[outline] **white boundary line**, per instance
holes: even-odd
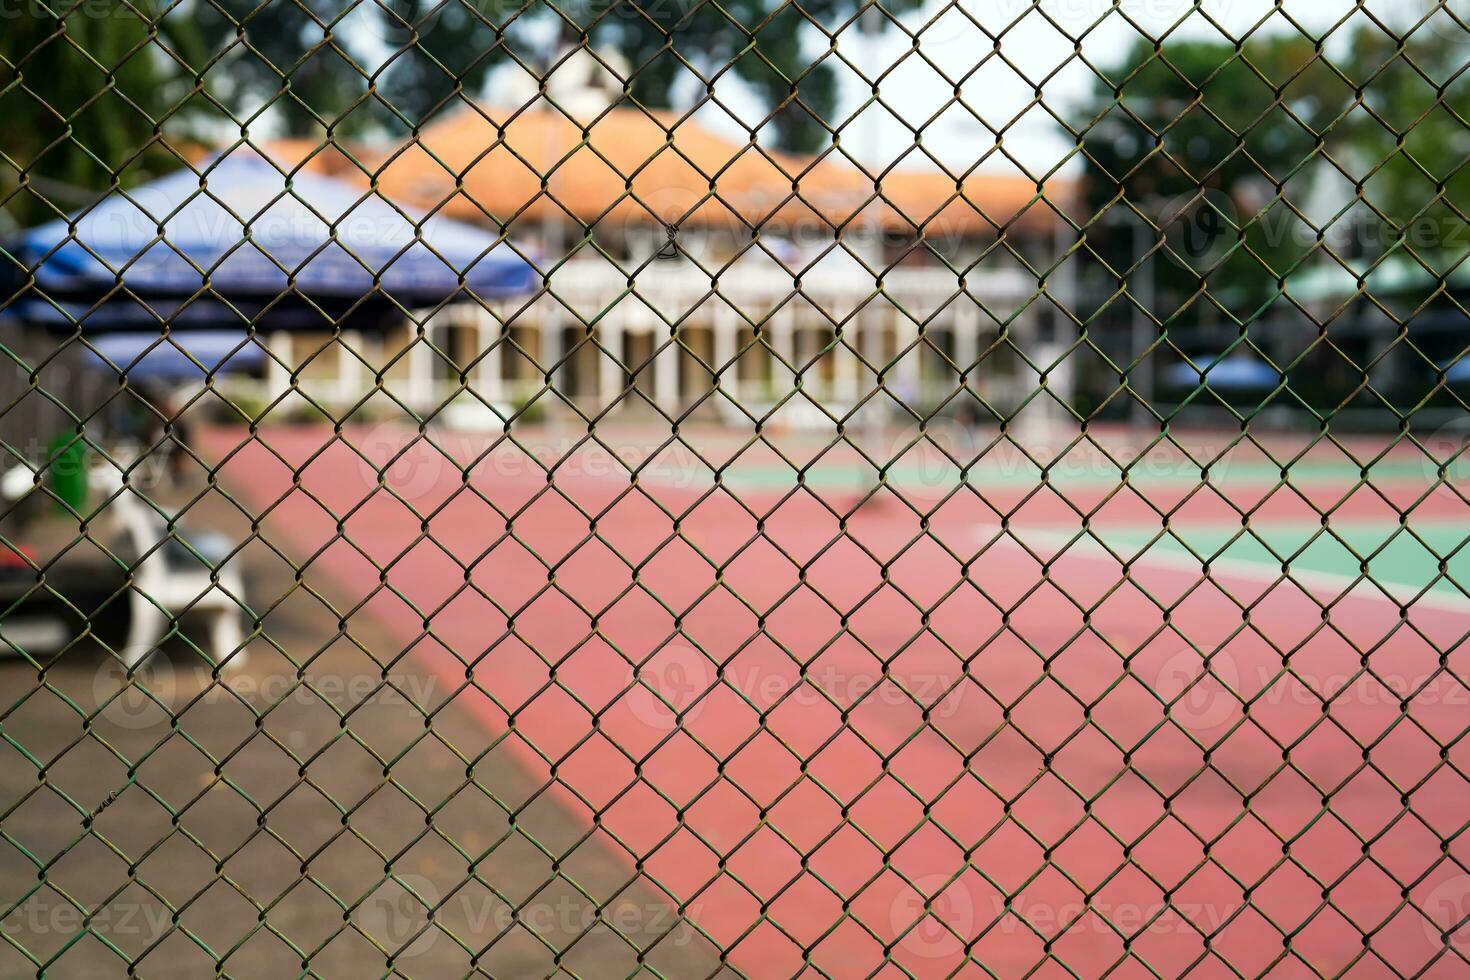
[[[1223,558],[1211,562],[1210,579],[1222,574],[1227,577],[1269,584],[1293,584],[1327,602],[1338,603],[1346,601],[1379,602],[1399,608],[1400,603],[1368,582],[1335,573],[1310,570],[1294,570],[1286,580],[1279,571],[1248,560]],[[1470,615],[1470,598],[1432,587],[1411,603],[1409,608]],[[1133,559],[1129,566],[1149,565],[1165,570],[1180,570],[1204,577],[1202,564],[1190,554],[1154,553],[1154,545],[1149,551]],[[1022,544],[1042,543],[1060,547],[1073,540],[1073,534],[1042,529],[1018,534],[1014,528],[998,540],[1009,547],[1024,551]],[[1082,559],[1116,564],[1116,560],[1090,532],[1076,540],[1065,553]],[[1000,531],[1000,525],[976,525],[977,540],[992,541]],[[1387,582],[1371,579],[1380,585],[1414,594],[1419,590],[1400,582]],[[1126,548],[1114,546],[1114,550],[1126,554]]]

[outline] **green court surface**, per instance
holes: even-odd
[[[1125,483],[1146,498],[1178,501],[1180,495],[1208,483],[1217,498],[1254,503],[1285,483],[1327,500],[1370,482],[1380,489],[1398,487],[1414,498],[1439,479],[1433,460],[1408,443],[1384,453],[1384,444],[1359,443],[1346,448],[1324,443],[1261,447],[1199,437],[1185,441],[1191,460],[1175,446],[1128,447],[1111,459],[1095,446],[1075,445],[1059,437],[1056,445],[1030,451],[1031,458],[991,434],[939,433],[937,440],[954,458],[971,463],[959,466],[911,433],[879,439],[871,457],[889,463],[881,471],[847,446],[831,447],[819,438],[797,435],[750,447],[713,437],[701,443],[703,458],[679,442],[654,443],[633,430],[623,438],[583,449],[577,457],[585,475],[622,479],[632,469],[641,482],[699,492],[718,482],[731,493],[780,498],[799,485],[833,499],[861,498],[881,482],[913,502],[939,500],[965,484],[1003,509],[1013,509],[1043,482],[1064,497],[1069,490],[1107,492]],[[1414,599],[1470,610],[1470,524],[1453,516],[1416,515],[1406,526],[1391,518],[1336,512],[1325,529],[1320,522],[1259,514],[1246,530],[1239,522],[1175,514],[1166,533],[1157,520],[1095,518],[1084,536],[1076,513],[1064,512],[1012,518],[1009,535],[1041,554],[1062,550],[1180,569],[1198,575],[1206,562],[1214,573],[1274,582],[1286,571],[1299,585],[1330,597],[1353,587],[1403,601]],[[998,530],[988,518],[976,526],[976,547],[994,539]],[[1460,484],[1470,466],[1451,449],[1453,483]],[[607,458],[607,447],[615,448],[619,460]],[[1363,576],[1375,583],[1364,590]],[[1361,467],[1348,452],[1368,463]]]
[[[1094,541],[1083,539],[1078,544],[1101,553],[1104,546],[1121,559],[1199,569],[1204,562],[1220,572],[1275,578],[1286,568],[1306,586],[1345,586],[1365,573],[1390,596],[1407,601],[1427,589],[1435,598],[1470,602],[1470,527],[1461,521],[1415,521],[1406,527],[1392,521],[1334,520],[1328,528],[1299,521],[1261,521],[1244,528],[1238,523],[1176,524],[1163,534],[1158,526],[1120,525],[1093,528]],[[1076,535],[1054,530],[1031,532],[1017,531],[1020,540],[1059,546]]]
[[[1038,455],[1045,468],[1017,454],[990,453],[966,469],[933,454],[919,461],[907,456],[886,467],[884,474],[887,483],[899,489],[949,490],[963,481],[977,488],[1017,489],[1045,480],[1055,487],[1115,486],[1124,481],[1136,487],[1190,486],[1206,481],[1219,488],[1275,485],[1283,481],[1283,468],[1266,460],[1223,459],[1213,463],[1143,457],[1124,468],[1096,455],[1084,459],[1069,455],[1053,463]],[[736,459],[721,470],[721,481],[730,488],[777,492],[802,483],[812,488],[859,489],[875,482],[878,468],[854,457],[823,458],[804,466],[775,460]],[[1427,460],[1402,457],[1382,459],[1364,470],[1348,461],[1300,461],[1289,466],[1289,480],[1296,484],[1351,486],[1360,481],[1432,481],[1435,477],[1434,467]],[[669,477],[676,471],[689,482],[712,482],[712,476],[706,468],[696,475],[658,459],[650,464],[649,475]]]
[[[1071,546],[1102,552],[1105,546],[1124,559],[1198,569],[1205,562],[1218,571],[1274,579],[1286,568],[1301,584],[1333,591],[1346,587],[1366,572],[1387,594],[1405,601],[1427,590],[1435,599],[1470,603],[1470,526],[1459,520],[1417,518],[1405,527],[1392,520],[1338,518],[1326,530],[1316,521],[1256,520],[1247,531],[1237,523],[1176,522],[1162,535],[1159,524],[1093,524],[1094,540],[1084,539]],[[1363,470],[1346,458],[1299,460],[1283,476],[1282,467],[1261,458],[1226,458],[1206,467],[1186,460],[1143,457],[1124,469],[1097,455],[1066,457],[1045,469],[1017,454],[994,452],[965,470],[931,452],[920,459],[908,455],[886,469],[883,480],[896,490],[930,496],[947,493],[963,482],[979,491],[1022,491],[1043,481],[1063,492],[1069,487],[1112,487],[1125,480],[1139,490],[1191,487],[1205,480],[1224,496],[1281,485],[1351,488],[1366,479],[1378,484],[1427,485],[1436,478],[1430,462],[1406,453],[1382,459]],[[865,492],[878,482],[878,469],[853,457],[823,457],[803,465],[770,458],[737,457],[721,469],[721,483],[732,491],[785,492],[800,483],[815,490]],[[708,468],[662,459],[653,461],[641,475],[699,487],[713,480]],[[1075,539],[1078,528],[1016,525],[1012,530],[1019,539],[1054,549]]]

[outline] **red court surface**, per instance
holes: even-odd
[[[1263,577],[1142,562],[1127,569],[1097,547],[1059,550],[1057,531],[1076,533],[1078,517],[1053,491],[933,495],[916,511],[885,490],[842,522],[809,493],[671,487],[568,464],[550,482],[535,467],[479,465],[470,477],[422,443],[388,473],[389,494],[369,465],[320,427],[206,433],[222,485],[262,518],[263,535],[306,565],[305,580],[364,604],[425,668],[462,691],[455,699],[504,742],[482,763],[524,766],[597,833],[596,839],[727,949],[731,966],[752,977],[901,975],[1096,976],[1160,976],[1464,974],[1470,927],[1442,942],[1470,909],[1462,831],[1470,805],[1466,768],[1465,609],[1446,601],[1401,610],[1365,585],[1340,598]],[[1211,492],[1166,494],[1178,520],[1218,519],[1236,512]],[[1138,495],[1103,486],[1067,496],[1080,505],[1153,515]],[[1320,491],[1342,513],[1382,513],[1384,497],[1339,486]],[[347,432],[381,466],[412,437]],[[1302,496],[1282,495],[1263,507],[1281,519],[1319,520]],[[827,496],[840,515],[854,508],[852,492]],[[1387,488],[1410,501],[1424,486]]]

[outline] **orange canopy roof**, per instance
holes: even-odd
[[[1019,176],[980,174],[965,179],[961,198],[955,180],[938,171],[893,170],[881,178],[882,201],[872,203],[873,181],[838,154],[815,157],[779,153],[726,139],[693,119],[621,106],[607,111],[586,131],[555,109],[514,110],[470,107],[424,130],[418,139],[365,164],[376,170],[382,195],[435,207],[443,203],[446,214],[462,219],[511,223],[548,217],[590,223],[743,224],[828,234],[834,226],[879,215],[886,230],[960,236],[989,235],[1008,223],[1035,231],[1049,227],[1056,216],[1040,198],[1038,182]],[[1061,182],[1049,182],[1046,192],[1054,197],[1063,188]]]

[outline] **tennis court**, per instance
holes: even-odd
[[[797,432],[746,443],[723,431],[599,426],[595,442],[570,429],[516,429],[517,441],[394,424],[344,432],[351,449],[325,428],[213,429],[202,438],[222,484],[301,565],[303,580],[343,599],[346,620],[369,616],[483,724],[488,740],[473,769],[523,771],[534,790],[499,803],[534,838],[533,811],[551,801],[586,831],[584,841],[702,932],[745,975],[863,975],[890,963],[917,976],[1021,975],[1050,955],[1083,976],[1100,975],[1129,954],[1165,975],[1257,974],[1274,965],[1328,973],[1425,968],[1464,913],[1465,880],[1442,871],[1470,798],[1459,772],[1466,689],[1461,641],[1470,626],[1470,599],[1456,584],[1470,525],[1453,466],[1447,483],[1415,445],[1368,437],[1336,444],[1292,436],[1243,442],[1208,432],[1141,444],[1125,430],[1097,433],[1086,451],[1057,440],[1008,441],[951,432],[906,445],[885,434],[883,478],[849,447]],[[449,932],[464,868],[445,868],[426,905]],[[396,856],[395,870],[422,879],[412,851]]]
[[[295,2],[101,0],[0,10],[0,689],[0,977],[662,979],[1453,978],[1470,970],[1470,0],[602,0]]]

